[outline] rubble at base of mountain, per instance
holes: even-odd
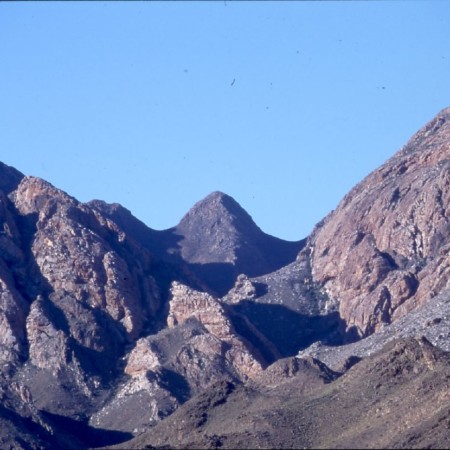
[[[450,397],[450,354],[433,346],[425,338],[413,339],[398,339],[386,345],[378,352],[350,368],[342,375],[335,373],[322,364],[310,358],[298,360],[281,360],[268,369],[267,380],[261,379],[262,383],[228,387],[224,383],[213,386],[180,407],[173,415],[129,443],[131,448],[183,448],[411,448],[448,448],[450,419],[448,408]],[[270,385],[276,375],[280,382]]]
[[[371,355],[380,350],[386,343],[399,338],[413,338],[417,336],[423,336],[437,347],[450,353],[450,291],[445,291],[418,309],[392,324],[385,326],[377,332],[357,342],[337,347],[330,347],[317,342],[299,353],[299,357],[311,356],[317,358],[335,370],[340,370],[346,360],[353,357],[364,358]]]

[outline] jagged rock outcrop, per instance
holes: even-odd
[[[90,423],[96,427],[113,430],[143,432],[170,414],[190,397],[199,393],[213,384],[224,380],[241,383],[256,377],[263,369],[262,364],[251,352],[246,341],[235,333],[232,325],[219,301],[206,293],[200,292],[174,281],[171,291],[170,309],[167,321],[169,327],[156,334],[141,338],[127,356],[124,372],[128,376],[114,397],[99,411],[92,416]],[[123,411],[127,411],[127,418],[116,419]]]
[[[19,184],[24,175],[12,168],[0,163],[0,275],[0,363],[9,367],[13,367],[26,352],[25,322],[28,306],[24,294],[21,290],[20,276],[25,276],[27,269],[27,259],[23,249],[22,239],[12,205],[8,196]]]
[[[127,345],[156,325],[164,313],[159,287],[153,275],[154,257],[114,222],[96,209],[83,204],[41,179],[24,176],[15,170],[1,165],[0,218],[2,230],[0,237],[0,358],[4,375],[26,381],[37,407],[53,414],[74,415],[95,407],[96,402],[101,400],[103,390],[120,371],[120,361]],[[69,385],[73,400],[68,401],[64,391]]]
[[[348,327],[356,327],[360,335],[364,336],[378,330],[382,325],[398,319],[448,287],[450,268],[447,256],[448,250],[450,191],[450,109],[446,109],[416,134],[400,152],[371,174],[347,194],[337,208],[316,227],[309,241],[313,278],[327,294],[330,304],[336,304]]]
[[[5,263],[1,260],[0,267],[0,363],[4,366],[16,365],[25,352],[25,343],[26,339],[25,332],[25,325],[27,309],[27,303],[15,287],[15,283],[12,275],[7,269]]]
[[[152,371],[165,367],[183,374],[191,388],[198,389],[213,381],[217,381],[226,372],[233,375],[233,379],[243,381],[254,377],[262,371],[262,364],[251,352],[246,341],[237,335],[220,302],[209,294],[197,291],[182,284],[174,282],[171,291],[172,295],[169,313],[167,320],[168,328],[160,333],[140,339],[128,357],[125,373],[134,377],[140,376],[143,372]]]
[[[127,237],[114,223],[110,222],[43,180],[27,176],[19,186],[14,197],[16,208],[23,217],[35,218],[36,231],[33,238],[31,251],[41,274],[52,293],[69,293],[79,302],[93,309],[101,308],[115,321],[121,324],[128,334],[132,337],[138,336],[143,327],[147,315],[156,311],[159,307],[157,293],[152,291],[152,282],[150,273],[151,257],[131,243],[119,246]],[[127,253],[129,258],[121,257],[120,252]],[[147,284],[140,293],[139,287],[143,283]],[[134,260],[133,256],[140,257]]]
[[[209,294],[195,291],[188,287],[174,282],[172,289],[172,298],[170,302],[170,307],[168,319],[168,326],[170,328],[183,323],[192,318],[198,320],[209,332],[223,343],[221,353],[225,359],[236,371],[239,375],[240,379],[245,381],[248,378],[254,378],[262,369],[262,365],[253,355],[247,346],[251,345],[237,335],[222,305]],[[258,349],[253,349],[253,353],[259,354]]]
[[[29,360],[36,367],[53,371],[56,376],[62,367],[67,365],[69,353],[69,336],[56,326],[52,321],[45,306],[45,301],[41,296],[32,303],[27,319],[27,325],[26,329],[29,345]]]

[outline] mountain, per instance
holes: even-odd
[[[111,219],[159,259],[177,265],[184,265],[184,269],[190,272],[191,278],[196,278],[198,285],[216,295],[223,296],[232,288],[239,274],[257,276],[270,273],[294,261],[299,251],[304,246],[305,240],[293,242],[282,240],[265,233],[256,225],[251,217],[232,197],[220,192],[214,192],[194,205],[175,227],[161,231],[152,230],[133,216],[130,212],[120,205],[110,204],[97,200],[88,203]]]
[[[405,147],[356,186],[304,241],[290,242],[265,234],[235,199],[216,191],[197,203],[175,227],[160,231],[150,229],[122,205],[95,200],[84,204],[42,179],[26,175],[0,162],[0,447],[19,449],[84,449],[118,445],[123,448],[371,447],[448,447],[450,443],[448,399],[450,335],[449,228],[450,109],[445,109],[412,137]]]
[[[214,192],[196,204],[183,218],[175,228],[175,234],[183,238],[179,241],[179,251],[184,261],[190,263],[195,273],[220,295],[226,294],[233,285],[239,273],[254,276],[270,273],[294,261],[299,251],[304,245],[304,241],[292,242],[282,240],[266,234],[256,225],[248,213],[231,197],[220,192]]]
[[[410,139],[404,148],[366,178],[347,194],[335,210],[318,225],[309,239],[308,248],[314,280],[327,295],[329,303],[338,303],[340,313],[348,328],[354,327],[360,336],[366,336],[408,313],[449,287],[450,269],[448,258],[450,223],[450,109],[445,109]]]
[[[25,176],[16,170],[1,164],[1,196],[0,275],[2,289],[0,293],[0,358],[3,366],[1,386],[7,398],[3,438],[35,445],[62,445],[54,435],[64,436],[78,448],[131,436],[133,430],[147,427],[169,414],[188,398],[215,381],[227,379],[240,383],[259,371],[269,364],[262,352],[237,333],[224,308],[217,299],[203,291],[224,291],[224,279],[231,287],[239,273],[257,274],[267,272],[294,258],[302,244],[282,241],[264,234],[236,202],[223,194],[210,196],[203,203],[202,212],[224,203],[210,223],[209,240],[199,241],[192,228],[192,212],[175,228],[163,231],[151,230],[120,205],[94,201],[84,204],[42,179]],[[210,271],[201,272],[198,255],[206,251],[212,266],[232,268],[216,285]],[[249,254],[259,241],[261,245],[260,255],[263,259],[259,265]],[[131,410],[128,422],[120,415],[128,406]],[[178,323],[168,328],[169,317]],[[81,436],[74,436],[68,428],[77,430]],[[149,403],[153,405],[153,413],[147,413]],[[220,250],[224,244],[228,250],[224,253]]]

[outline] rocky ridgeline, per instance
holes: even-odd
[[[330,303],[338,304],[340,313],[348,328],[355,327],[361,336],[367,336],[418,307],[448,287],[450,268],[448,261],[450,221],[450,109],[446,109],[416,134],[400,152],[371,174],[347,194],[337,208],[316,227],[308,241],[313,278],[327,295]]]
[[[100,443],[117,432],[141,432],[173,411],[188,398],[216,381],[226,379],[243,382],[261,372],[267,364],[260,352],[236,332],[219,300],[188,285],[220,291],[224,285],[211,286],[211,274],[200,271],[199,253],[189,254],[197,237],[176,235],[192,225],[189,213],[178,229],[158,232],[147,228],[119,205],[108,205],[98,200],[84,205],[42,179],[26,176],[2,164],[0,207],[2,232],[0,236],[0,358],[2,365],[2,390],[12,399],[7,410],[13,411],[45,411],[60,423],[64,417],[87,427],[85,444],[76,440],[78,448],[88,443],[94,427],[104,430]],[[299,244],[281,241],[263,234],[233,199],[216,192],[202,203],[205,219],[194,214],[194,219],[207,224],[209,219],[215,224],[206,242],[199,242],[198,246],[210,245],[209,262],[217,267],[227,267],[227,276],[245,268],[245,264],[235,254],[230,261],[229,252],[238,252],[243,235],[254,232],[273,246],[273,242],[291,250],[286,258],[294,258]],[[37,414],[25,413],[24,419],[46,424],[41,433],[55,434],[59,426]],[[273,261],[268,256],[256,273],[269,270]],[[2,418],[5,430],[15,429],[7,415]],[[13,439],[18,432],[5,433],[4,440]],[[223,203],[227,205],[210,217],[217,206]],[[29,427],[21,426],[24,437],[30,432]],[[239,230],[232,233],[228,228],[236,223]],[[16,390],[29,393],[26,397],[17,395]],[[130,413],[126,421],[122,416],[127,409]],[[220,214],[227,227],[221,229]],[[251,251],[239,249],[241,256]],[[28,403],[27,409],[21,408],[21,402]],[[234,274],[226,281],[234,283]],[[216,249],[215,238],[221,242]],[[30,443],[36,438],[28,436]]]
[[[24,262],[12,271],[16,286],[27,301],[21,303],[26,324],[20,323],[20,332],[28,334],[18,344],[29,345],[26,350],[31,361],[35,366],[57,371],[60,366],[68,363],[71,354],[83,364],[90,364],[87,348],[94,358],[117,358],[121,351],[119,343],[131,342],[139,336],[161,307],[158,289],[152,275],[152,256],[126,235],[112,222],[41,179],[30,177],[24,177],[12,197],[11,209],[16,212],[16,238],[23,248]]]

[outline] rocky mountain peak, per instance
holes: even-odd
[[[194,230],[196,235],[205,234],[216,237],[217,243],[226,239],[231,243],[230,236],[242,235],[244,236],[256,233],[261,233],[261,231],[247,212],[230,196],[218,191],[215,191],[202,200],[195,204],[185,216],[181,220],[176,229],[184,235],[191,235]]]
[[[50,183],[40,178],[31,176],[27,176],[22,178],[20,183],[14,193],[14,198],[15,206],[22,215],[34,214],[38,214],[41,218],[47,215],[54,213],[57,205],[66,206],[70,205],[75,206],[77,201],[62,190],[56,188]]]
[[[257,226],[249,214],[231,197],[221,192],[213,192],[194,206],[174,229],[174,233],[179,237],[178,248],[183,260],[190,264],[195,274],[209,286],[214,286],[214,292],[223,296],[234,284],[239,274],[255,276],[271,272],[295,260],[300,249],[303,245],[303,241],[293,242],[285,241],[266,234]]]

